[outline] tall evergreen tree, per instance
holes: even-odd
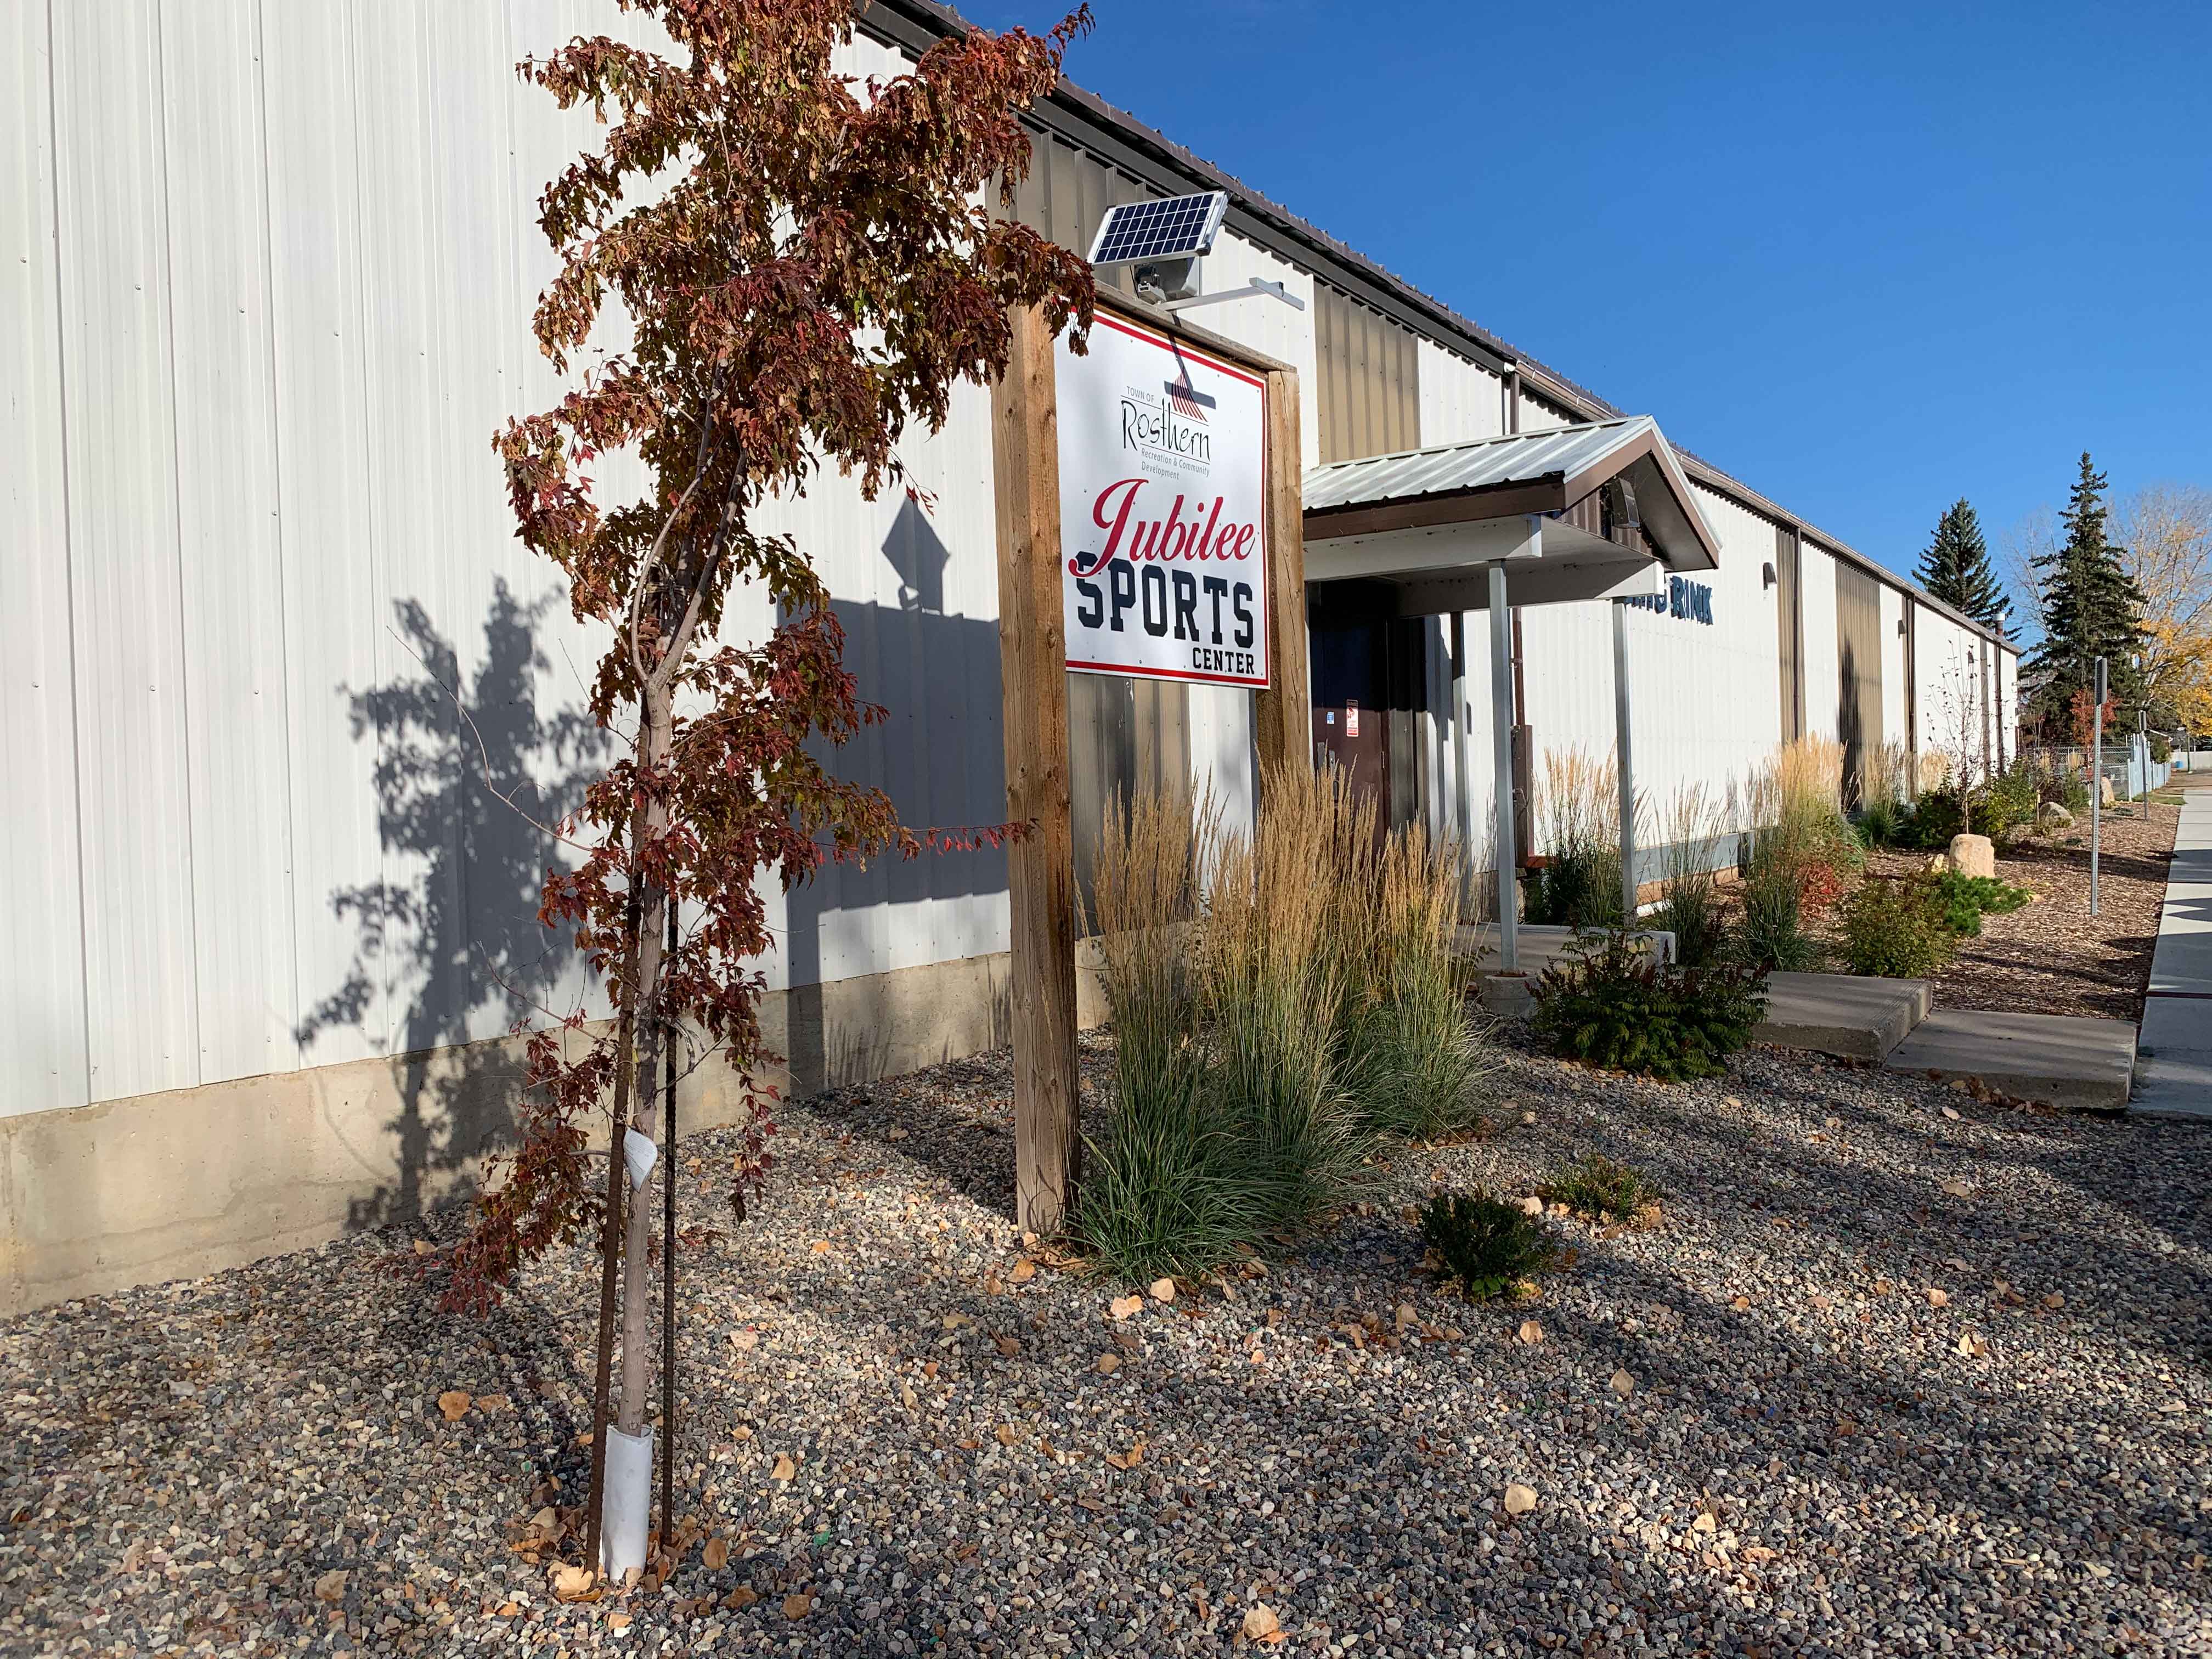
[[[2143,698],[2142,674],[2130,659],[2144,645],[2144,594],[2123,562],[2122,550],[2107,540],[2106,481],[2085,452],[2063,520],[2067,533],[2062,545],[2033,561],[2042,578],[2041,617],[2044,636],[2029,661],[2039,684],[2036,701],[2045,712],[2063,716],[2074,694],[2094,685],[2095,658],[2106,659],[2108,694],[2124,710],[2132,710]]]
[[[1989,561],[1988,548],[1974,507],[1962,497],[1942,514],[1931,544],[1923,552],[1916,579],[1934,597],[1994,630],[2004,631],[2011,606]]]

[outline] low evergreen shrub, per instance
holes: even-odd
[[[1696,968],[1658,964],[1619,929],[1576,941],[1563,961],[1547,970],[1538,983],[1533,1028],[1558,1053],[1598,1066],[1676,1081],[1723,1074],[1728,1056],[1747,1045],[1765,1008],[1762,971],[1737,963]]]
[[[1836,953],[1850,973],[1863,975],[1905,978],[1926,978],[1948,964],[1955,954],[1958,935],[1946,924],[1946,902],[1932,881],[1924,878],[1899,879],[1876,878],[1867,880],[1850,896],[1839,911],[1840,931]]]
[[[1457,1281],[1469,1300],[1480,1302],[1519,1294],[1529,1278],[1553,1265],[1556,1252],[1544,1228],[1517,1205],[1478,1190],[1437,1194],[1419,1210],[1419,1231],[1445,1278]]]
[[[1538,1188],[1539,1194],[1548,1202],[1560,1203],[1581,1215],[1609,1222],[1633,1221],[1656,1209],[1663,1195],[1660,1188],[1633,1167],[1594,1152],[1560,1170]]]
[[[2013,913],[2028,903],[2033,896],[2027,889],[2013,886],[1994,878],[1968,876],[1955,871],[1947,870],[1928,877],[1928,883],[1942,902],[1943,924],[1956,936],[1978,936],[1984,915]]]

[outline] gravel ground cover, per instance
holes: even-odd
[[[694,1413],[679,1435],[683,1507],[708,1523],[665,1590],[558,1604],[530,1517],[579,1499],[586,1476],[592,1264],[579,1252],[550,1261],[488,1322],[440,1317],[434,1288],[395,1280],[385,1264],[439,1231],[392,1230],[207,1279],[49,1310],[0,1325],[0,1652],[93,1653],[1468,1654],[1825,1655],[2210,1652],[2211,1135],[2194,1127],[2009,1112],[1887,1073],[1765,1051],[1727,1081],[1670,1089],[1603,1077],[1516,1052],[1505,1056],[1495,1133],[1378,1165],[1371,1197],[1323,1237],[1115,1320],[1112,1287],[1038,1262],[1003,1212],[1012,1149],[1003,1054],[826,1097],[786,1115],[771,1191],[741,1227],[722,1206],[728,1143],[702,1135],[684,1163],[685,1356]],[[1668,1192],[1656,1231],[1548,1220],[1577,1259],[1520,1307],[1468,1306],[1437,1291],[1402,1211],[1440,1182],[1524,1193],[1561,1160],[1594,1148],[1634,1162]],[[1508,1483],[1530,1489],[1534,1507],[1509,1514]]]
[[[2105,815],[2100,875],[2100,915],[2088,913],[2089,856],[2087,814],[2074,831],[2022,838],[1996,860],[1999,878],[2036,892],[2037,901],[2015,912],[1984,917],[1982,935],[1965,940],[1955,962],[1935,980],[1934,999],[1945,1007],[2073,1014],[2140,1021],[2179,820],[2178,795],[2164,799],[2122,804]],[[1926,864],[1927,854],[1878,853],[1869,856],[1869,869],[1887,875],[1902,875]]]

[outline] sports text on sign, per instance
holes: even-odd
[[[1259,377],[1153,331],[1101,312],[1085,356],[1074,356],[1063,339],[1056,349],[1066,665],[1073,671],[1256,687],[1269,684],[1266,638],[1265,387]]]

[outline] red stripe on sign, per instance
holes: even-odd
[[[1230,684],[1265,689],[1271,684],[1266,677],[1243,677],[1139,667],[1119,664],[1070,659],[1065,664],[1069,670],[1093,672],[1119,676],[1209,684]]]
[[[1265,392],[1265,384],[1261,379],[1187,343],[1157,331],[1127,322],[1101,308],[1095,315],[1095,323],[1115,329],[1137,339],[1145,340],[1204,364]]]

